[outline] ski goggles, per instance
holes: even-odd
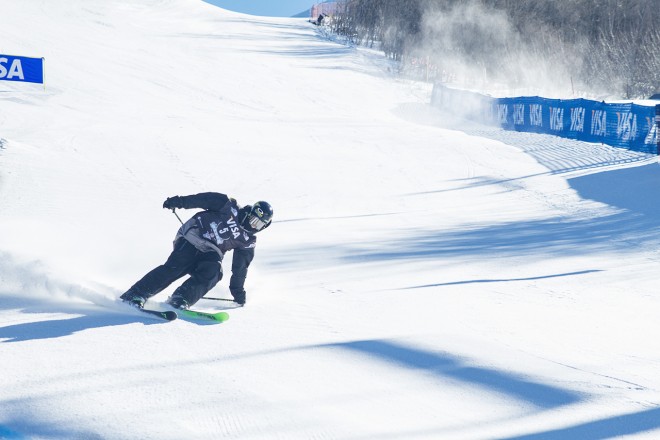
[[[252,228],[256,231],[260,231],[265,228],[268,224],[255,215],[250,214],[249,217],[249,223]]]

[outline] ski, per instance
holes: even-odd
[[[185,310],[181,309],[176,312],[182,317],[187,318],[198,319],[207,321],[211,321],[217,323],[221,323],[227,321],[229,318],[229,314],[226,312],[217,312],[213,313],[194,310]]]
[[[139,307],[134,304],[127,301],[121,301],[122,304],[139,311],[168,321],[172,321],[177,319],[177,313],[173,311],[163,311],[143,308]]]
[[[172,321],[177,319],[177,313],[173,311],[161,311],[146,309],[141,309],[136,307],[136,309],[141,311],[142,312],[164,319],[168,321]]]

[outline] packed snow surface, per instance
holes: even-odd
[[[45,58],[46,85],[0,82],[0,439],[551,439],[660,438],[660,170],[654,156],[547,136],[506,132],[461,121],[430,107],[430,86],[401,79],[381,54],[329,40],[304,19],[272,19],[231,13],[198,0],[16,0],[3,2],[0,18],[0,53]],[[204,299],[196,305],[201,310],[227,310],[232,319],[220,325],[158,320],[120,304],[116,297],[168,256],[179,220],[161,205],[168,196],[220,191],[245,204],[267,199],[275,209],[275,222],[260,235],[247,282],[248,304],[234,309],[231,303]],[[207,296],[227,298],[231,253],[224,261],[225,277]],[[160,309],[176,284],[149,302]],[[195,212],[178,210],[184,220]]]

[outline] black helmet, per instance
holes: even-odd
[[[245,206],[242,210],[245,214],[241,221],[241,226],[245,229],[254,233],[261,231],[271,224],[273,214],[273,210],[270,204],[264,201],[259,201],[252,205]]]

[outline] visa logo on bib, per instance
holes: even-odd
[[[0,54],[0,80],[39,83],[44,83],[44,58],[33,58],[5,55]]]

